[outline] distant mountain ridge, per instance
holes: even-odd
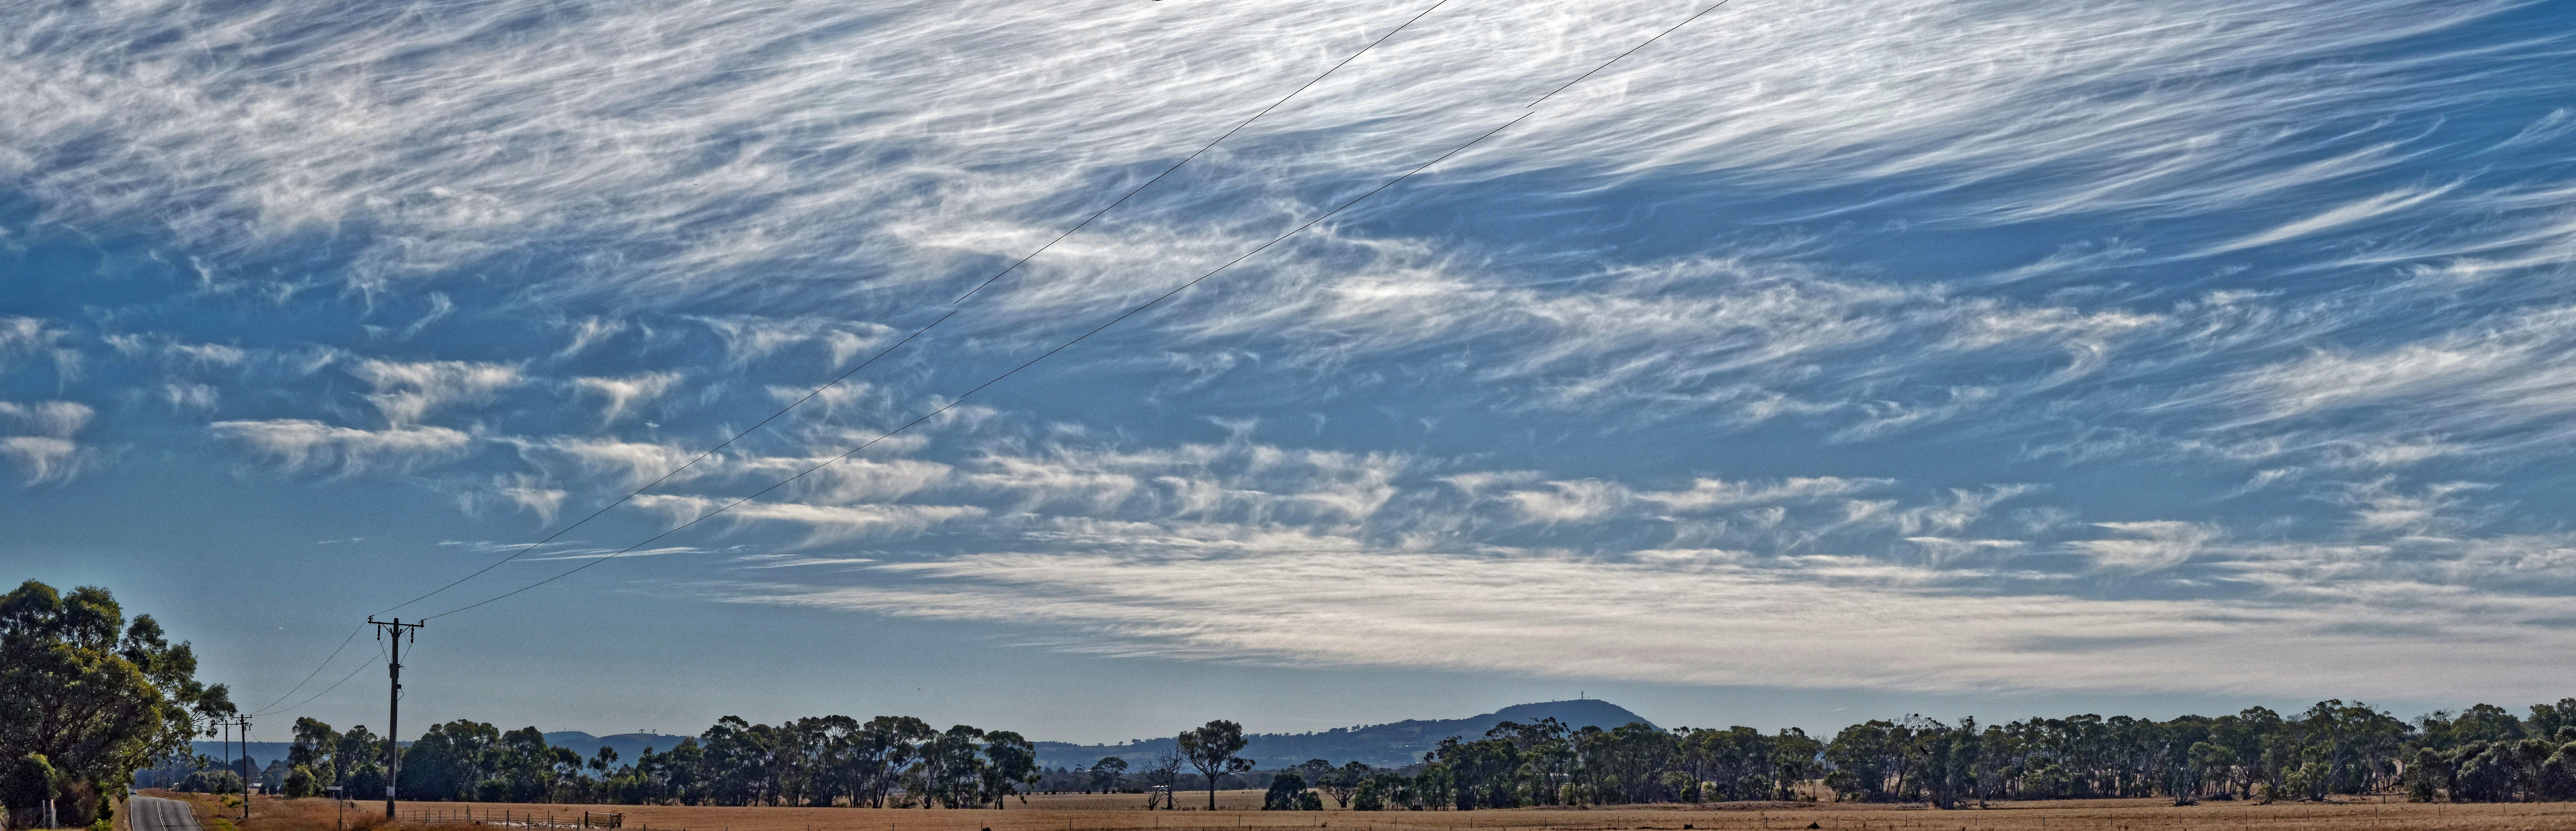
[[[1494,712],[1460,719],[1411,720],[1302,734],[1260,734],[1247,736],[1247,747],[1239,754],[1265,770],[1320,757],[1336,764],[1354,760],[1381,767],[1398,767],[1417,762],[1442,739],[1455,736],[1470,740],[1483,738],[1486,731],[1505,721],[1529,723],[1552,717],[1575,729],[1592,726],[1606,730],[1647,720],[1619,706],[1597,698],[1513,705]],[[1106,755],[1125,758],[1133,768],[1141,766],[1157,754],[1173,750],[1174,739],[1167,737],[1113,745],[1085,745],[1043,741],[1034,743],[1042,767],[1087,767]]]

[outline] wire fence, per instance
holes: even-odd
[[[624,814],[611,812],[583,811],[577,816],[551,812],[502,810],[477,812],[469,806],[457,809],[425,808],[405,811],[398,813],[398,821],[417,824],[462,824],[545,829],[590,828],[621,829]]]

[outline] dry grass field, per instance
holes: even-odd
[[[628,831],[1196,831],[1321,829],[1325,831],[1465,831],[1482,828],[1542,831],[1735,831],[1754,829],[1837,829],[1843,831],[2038,831],[2042,829],[2099,829],[2103,831],[2343,831],[2576,829],[2576,803],[2440,805],[2371,800],[2328,803],[2212,803],[2178,808],[2158,799],[1999,803],[1990,808],[1941,811],[1921,807],[1794,803],[1739,803],[1604,809],[1526,809],[1461,812],[1261,812],[1259,791],[1221,792],[1219,811],[1185,810],[1146,812],[1140,796],[1041,795],[1003,810],[941,810],[401,803],[406,821],[379,826],[381,803],[352,803],[351,828],[379,827],[380,831],[504,831],[530,816],[575,821],[584,809],[621,811]],[[334,828],[335,805],[327,799],[285,800],[262,797],[254,804],[251,822],[206,823],[206,831],[321,831]],[[470,815],[484,824],[408,821],[416,810],[458,820]],[[195,796],[202,818],[210,818],[211,798]]]

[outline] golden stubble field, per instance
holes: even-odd
[[[1326,831],[1467,831],[1471,829],[1528,829],[1536,831],[1732,831],[1744,829],[1841,829],[1847,831],[2033,831],[2037,829],[2101,829],[2105,831],[2288,831],[2438,829],[2576,829],[2576,803],[2443,805],[2372,799],[2330,803],[2212,803],[2176,808],[2159,799],[1996,803],[1991,808],[1942,811],[1920,807],[1795,803],[1755,803],[1580,809],[1544,808],[1458,812],[1258,812],[1261,791],[1221,792],[1218,811],[1192,810],[1144,812],[1141,796],[1036,795],[1002,810],[961,810],[555,805],[403,802],[404,822],[379,826],[380,831],[506,831],[529,817],[575,822],[584,810],[621,812],[627,831],[1191,831],[1322,829]],[[335,806],[328,799],[282,800],[262,797],[253,805],[254,820],[237,831],[316,831],[334,828]],[[351,819],[380,817],[382,802],[351,804]],[[485,820],[482,824],[407,821],[422,810],[434,817]]]

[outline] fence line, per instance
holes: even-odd
[[[559,817],[552,812],[519,811],[505,810],[495,813],[488,810],[479,816],[469,807],[456,810],[422,808],[398,814],[398,821],[420,824],[464,824],[522,828],[569,829],[622,829],[623,813],[583,811],[578,818],[567,816]],[[687,829],[668,829],[668,831],[687,831]]]

